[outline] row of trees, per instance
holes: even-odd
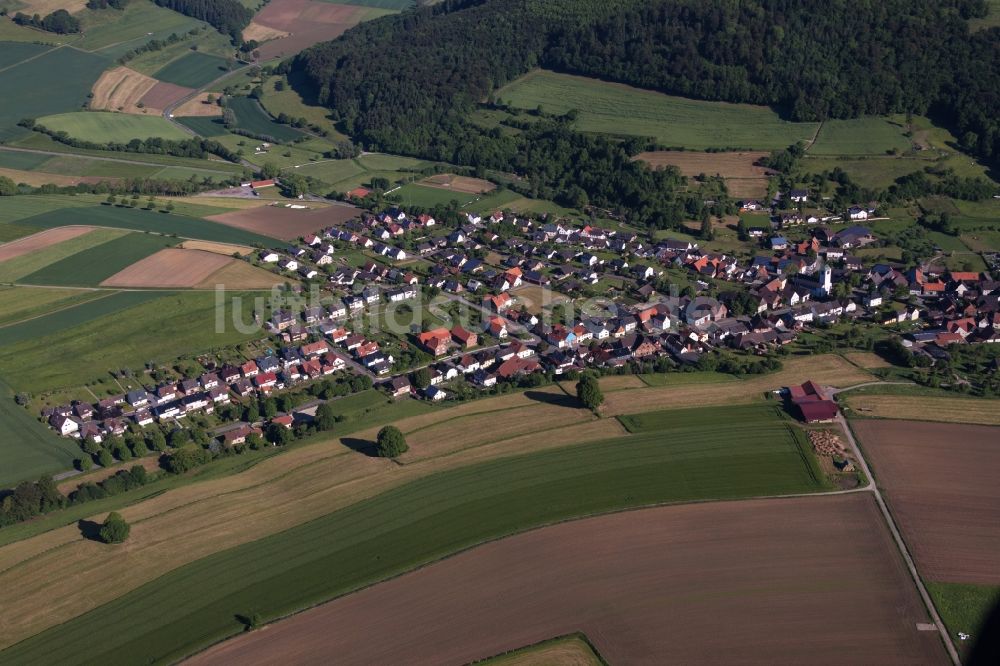
[[[58,34],[71,34],[80,32],[81,26],[79,20],[64,9],[59,9],[43,17],[39,14],[29,15],[19,12],[13,16],[13,22],[19,25],[32,27]]]

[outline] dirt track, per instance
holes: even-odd
[[[45,230],[35,234],[0,245],[0,262],[11,259],[46,248],[64,241],[81,236],[92,231],[95,227],[85,226],[67,226]]]
[[[1000,467],[1000,427],[885,420],[855,420],[852,426],[862,445],[922,576],[934,581],[1000,585],[1000,487],[995,474]]]
[[[916,631],[927,616],[869,494],[690,505],[643,510],[566,523],[492,543],[316,608],[262,630],[237,637],[191,659],[191,664],[326,664],[460,664],[565,633],[583,630],[610,664],[783,663],[838,664],[851,661],[878,664],[942,664],[948,662],[937,633]]]

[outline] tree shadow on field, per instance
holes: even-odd
[[[354,451],[370,457],[378,457],[376,451],[376,443],[372,441],[358,438],[344,437],[339,441],[343,444]]]
[[[80,519],[77,524],[82,537],[88,540],[100,542],[103,542],[100,535],[101,524],[90,520]]]
[[[546,404],[571,408],[581,408],[581,404],[577,398],[563,393],[550,393],[538,391],[529,391],[524,392],[525,397],[530,400],[541,403]]]

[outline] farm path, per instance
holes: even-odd
[[[11,64],[5,67],[0,68],[0,72],[3,72],[41,57],[54,51],[65,47],[65,45],[60,45],[52,49],[46,50],[20,61]]]
[[[159,163],[128,159],[86,155],[78,153],[68,152],[50,151],[38,149],[16,147],[4,145],[0,145],[0,151],[20,152],[47,155],[58,157],[72,156],[91,160],[104,161],[144,166],[150,166],[162,168],[166,168],[170,165]],[[222,162],[225,164],[231,164],[228,162]],[[206,163],[210,165],[211,161]]]
[[[890,386],[894,385],[905,386],[912,386],[916,383],[909,381],[897,381],[893,382],[877,381],[873,381],[842,388],[828,387],[828,392],[832,395],[836,395],[845,392],[872,386]]]
[[[913,559],[891,514],[866,459],[865,459],[846,418],[839,412],[836,420],[845,434],[859,464],[868,481],[868,485],[865,489],[873,494],[879,509],[910,575],[952,661],[955,666],[961,666],[961,660],[948,632],[917,570]]]

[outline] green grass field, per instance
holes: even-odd
[[[126,143],[133,139],[145,139],[155,137],[171,140],[184,140],[190,136],[161,116],[145,116],[107,112],[80,112],[57,114],[38,118],[38,123],[53,131],[62,131],[72,137],[101,144],[110,143]]]
[[[542,665],[548,663],[547,659],[552,659],[552,654],[559,654],[560,658],[573,658],[571,662],[567,661],[565,666],[607,666],[607,662],[601,657],[585,635],[578,633],[547,640],[479,661],[474,662],[475,666],[511,666]],[[562,664],[562,661],[554,661],[553,664]]]
[[[78,14],[84,29],[84,36],[73,45],[88,51],[98,51],[112,58],[117,58],[125,53],[154,39],[166,39],[172,33],[182,34],[206,24],[173,11],[159,7],[149,0],[130,0],[124,11],[84,10]]]
[[[163,296],[164,292],[150,291],[82,291],[74,298],[48,306],[49,313],[29,320],[0,328],[0,345],[11,345],[36,338],[42,337],[98,319]],[[63,291],[20,288],[30,292]],[[64,308],[57,311],[51,311],[58,307]],[[64,307],[68,302],[72,307]]]
[[[38,230],[22,225],[7,223],[0,223],[0,243],[4,243],[33,234]]]
[[[215,294],[210,292],[178,292],[157,298],[89,320],[84,323],[59,328],[50,333],[0,348],[0,374],[14,389],[37,393],[67,387],[76,387],[103,377],[111,370],[126,367],[140,369],[148,361],[169,362],[180,356],[186,356],[260,337],[263,333],[245,334],[237,332],[231,324],[216,332]],[[253,294],[229,293],[229,297],[242,296],[241,306],[245,322],[252,322]],[[100,300],[81,307],[99,307]],[[227,307],[226,314],[231,318],[231,307]]]
[[[131,233],[77,253],[25,276],[18,281],[29,284],[67,286],[98,286],[101,282],[134,263],[151,255],[160,250],[177,244],[178,240],[155,234]]]
[[[70,47],[64,47],[51,50],[41,56],[0,71],[0,88],[8,100],[16,100],[16,104],[8,102],[0,106],[0,140],[6,140],[26,134],[26,130],[16,127],[16,123],[24,117],[37,117],[79,109],[87,100],[92,86],[104,69],[111,65],[110,59],[99,55],[86,53]]]
[[[964,644],[958,637],[959,632],[969,634],[974,640],[981,637],[980,626],[994,606],[1000,603],[1000,587],[964,584],[942,583],[927,581],[925,584],[939,613],[953,639],[960,648]]]
[[[107,295],[103,293],[71,289],[35,289],[27,287],[0,287],[0,340],[11,324],[33,318],[95,298]]]
[[[812,155],[811,151],[800,163],[803,169],[809,173],[819,173],[832,170],[839,167],[855,181],[869,187],[886,188],[893,184],[900,177],[922,170],[934,162],[916,157],[891,157],[887,156],[851,158],[825,157]]]
[[[257,101],[248,97],[234,97],[228,100],[228,105],[236,115],[236,124],[238,128],[259,135],[273,137],[276,141],[283,142],[294,141],[302,136],[301,132],[289,126],[276,123],[266,114]]]
[[[280,78],[272,77],[264,84],[265,94],[261,100],[261,104],[272,116],[276,117],[281,113],[296,118],[305,118],[308,122],[317,126],[330,133],[330,138],[334,141],[345,137],[336,128],[330,118],[330,111],[323,107],[310,104],[294,89],[290,85],[286,85],[282,91],[275,90],[275,84]]]
[[[274,244],[274,239],[210,221],[186,216],[177,211],[171,214],[114,206],[91,205],[84,208],[76,208],[52,211],[21,220],[19,224],[45,228],[50,228],[74,224],[83,224],[175,235],[186,238],[241,244]],[[212,212],[222,212],[217,208]]]
[[[229,134],[222,122],[221,117],[180,117],[174,119],[179,123],[189,128],[198,134],[204,137],[216,137]]]
[[[14,400],[14,394],[4,383],[0,381],[0,426],[5,434],[0,440],[0,487],[7,487],[22,480],[35,479],[44,474],[68,470],[79,453],[77,445],[72,441],[59,437],[49,428],[38,421],[23,407],[17,405]]]
[[[19,138],[11,144],[20,148],[49,151],[56,153],[65,153],[67,157],[90,157],[105,158],[128,167],[137,165],[141,168],[148,166],[185,166],[193,168],[205,168],[206,160],[147,153],[140,154],[112,151],[75,148],[56,141],[46,135],[35,132],[28,132],[25,136]],[[241,175],[244,169],[241,165],[217,160],[207,162],[215,169]]]
[[[773,412],[761,412],[757,421],[747,424],[720,418],[724,409],[675,411],[687,422],[703,424],[694,437],[686,427],[496,460],[432,475],[284,532],[183,566],[120,598],[0,653],[0,660],[16,663],[95,663],[112,659],[130,663],[168,662],[244,629],[235,615],[258,611],[265,621],[323,601],[482,542],[560,520],[658,503],[816,491],[823,488],[786,434],[777,442],[755,436],[759,430],[786,427]],[[195,608],[189,601],[196,595],[200,602]]]
[[[910,140],[903,136],[904,128],[883,118],[862,118],[850,120],[829,120],[824,122],[816,141],[809,149],[810,155],[883,155],[892,150],[903,152],[911,147]]]
[[[81,198],[65,196],[61,197],[35,196],[0,197],[0,226],[62,208],[82,207],[89,204]]]
[[[389,196],[400,201],[403,207],[410,207],[414,206],[426,208],[431,208],[438,205],[447,206],[453,201],[457,201],[461,207],[471,204],[479,195],[458,192],[411,183],[402,186]]]
[[[153,78],[178,85],[191,88],[199,88],[222,76],[229,71],[225,59],[197,52],[191,52],[163,66],[153,74]]]
[[[13,169],[26,170],[34,170],[50,158],[46,155],[32,153],[11,151],[0,151],[0,167]]]
[[[0,282],[14,282],[54,264],[126,235],[127,231],[115,229],[96,229],[85,234],[61,242],[42,249],[19,256],[0,263]],[[35,234],[40,230],[36,227],[32,227]]]
[[[22,42],[0,42],[0,69],[5,69],[30,58],[40,55],[52,47],[47,45]]]
[[[67,156],[51,156],[36,169],[42,172],[73,176],[90,176],[114,178],[151,176],[163,167],[156,166],[136,164],[65,155]],[[141,155],[136,157],[141,159]]]
[[[581,131],[616,135],[651,136],[663,145],[696,149],[715,147],[749,148],[766,150],[782,148],[801,140],[808,140],[816,130],[817,123],[787,123],[766,107],[697,101],[581,77],[559,74],[543,70],[531,73],[497,91],[496,97],[509,106],[531,110],[541,106],[545,112],[562,114],[574,109],[580,111],[576,126]]]

